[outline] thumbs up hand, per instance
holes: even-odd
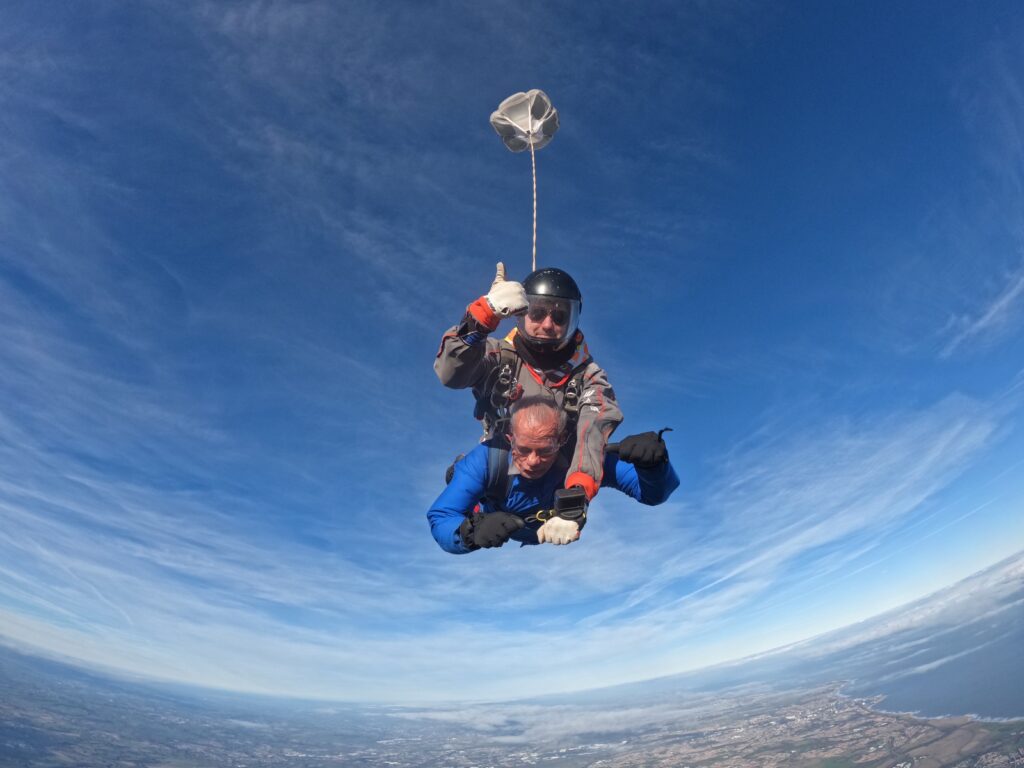
[[[498,262],[496,266],[496,275],[486,298],[495,315],[501,318],[505,318],[524,313],[528,306],[528,301],[522,284],[515,281],[507,281],[505,277],[505,268],[503,262]]]

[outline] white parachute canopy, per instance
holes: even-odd
[[[542,148],[549,142],[559,127],[558,113],[545,93],[537,88],[526,92],[518,92],[503,100],[496,111],[491,114],[489,121],[510,151],[517,152]]]

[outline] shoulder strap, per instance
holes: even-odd
[[[488,446],[487,461],[487,481],[483,499],[494,509],[504,509],[506,503],[509,487],[509,462],[510,446],[503,436],[497,435],[484,444]]]
[[[498,348],[499,352],[499,367],[503,368],[508,365],[513,377],[517,378],[522,361],[511,342],[509,343],[501,343]]]
[[[515,399],[521,361],[514,348],[504,339],[497,347],[498,358],[497,363],[479,388],[473,390],[476,401],[474,409],[474,417],[482,421],[489,420],[496,424],[507,418],[507,410],[511,401]]]

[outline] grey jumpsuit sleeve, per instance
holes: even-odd
[[[605,447],[610,436],[624,418],[604,369],[590,361],[585,369],[577,425],[576,444],[565,486],[581,485],[591,499],[595,495],[603,479]]]
[[[435,373],[444,386],[454,389],[470,388],[483,381],[498,363],[498,350],[499,342],[470,327],[470,323],[464,322],[449,329],[443,336],[434,364]]]

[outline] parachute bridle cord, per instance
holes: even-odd
[[[536,271],[536,254],[537,248],[536,244],[537,238],[537,192],[535,154],[534,145],[532,139],[532,131],[528,136],[530,140],[529,142],[531,157],[531,161],[533,185],[533,229],[532,252],[532,267],[531,271]]]

